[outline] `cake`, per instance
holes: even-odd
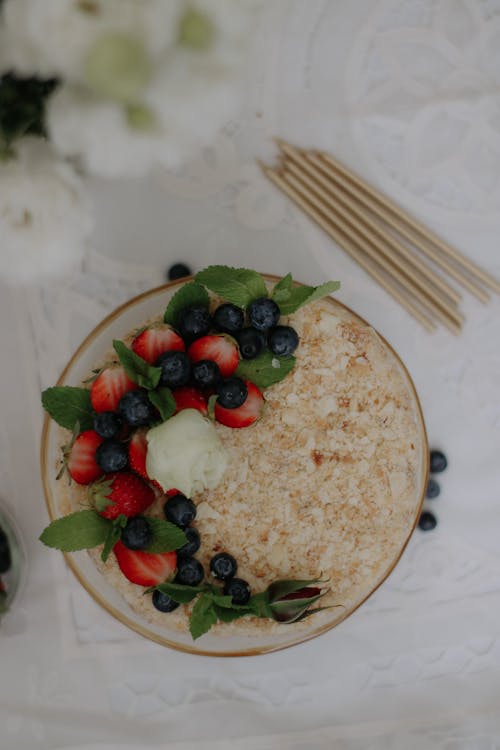
[[[281,316],[271,324],[293,330],[299,341],[272,339],[266,330],[264,334],[273,350],[244,358],[241,333],[214,331],[214,311],[240,297],[225,292],[217,276],[244,271],[213,266],[182,285],[176,296],[186,309],[186,288],[201,283],[209,293],[210,332],[187,342],[192,366],[212,351],[204,339],[215,340],[214,357],[223,372],[223,382],[240,377],[248,385],[246,399],[256,407],[249,423],[239,424],[245,405],[221,409],[220,388],[192,390],[192,382],[172,389],[171,394],[197,394],[199,401],[176,403],[169,418],[129,434],[119,436],[122,443],[130,445],[135,435],[145,435],[147,472],[150,501],[139,516],[164,520],[166,506],[178,490],[189,492],[196,514],[188,526],[198,531],[201,545],[193,556],[203,568],[204,580],[194,582],[192,600],[182,599],[187,586],[179,585],[181,604],[167,612],[155,608],[149,588],[127,579],[120,561],[121,540],[103,563],[101,543],[88,551],[100,572],[143,619],[169,631],[187,631],[190,626],[194,638],[203,634],[193,627],[193,611],[202,597],[224,596],[228,581],[211,574],[212,558],[228,556],[237,561],[237,573],[229,571],[229,578],[246,581],[252,596],[275,592],[266,603],[280,601],[273,611],[245,611],[245,602],[225,618],[219,604],[214,609],[222,615],[200,627],[222,637],[235,633],[253,635],[278,632],[289,612],[294,629],[304,628],[307,614],[319,624],[332,619],[332,607],[349,613],[385,578],[406,543],[417,516],[421,500],[423,451],[421,417],[412,386],[397,356],[370,326],[326,294],[335,288],[331,285],[293,297],[294,286],[288,276],[278,284],[267,282],[265,296],[276,301]],[[206,471],[196,459],[197,473],[178,466],[194,441],[183,422],[204,425],[216,434],[215,471]],[[62,477],[57,484],[58,506],[66,514],[89,512],[88,485],[103,485],[100,476],[85,485]],[[121,347],[145,352],[135,343],[144,331],[171,330],[159,309],[157,318],[141,321],[122,337]],[[163,447],[160,430],[170,431],[166,479],[151,457]],[[91,370],[101,373],[120,364],[116,349],[110,348]],[[166,570],[166,591],[171,593],[181,555]],[[231,371],[232,344],[239,339],[237,371]],[[183,487],[167,487],[169,470],[182,483]],[[53,546],[66,547],[43,532],[42,541]],[[66,446],[71,433],[61,426],[60,444]],[[300,582],[278,592],[275,581]],[[265,380],[257,364],[267,355]],[[124,519],[111,542],[120,540]],[[91,391],[94,384],[87,382],[81,387]],[[45,407],[55,414],[45,395]],[[266,377],[274,382],[263,388]],[[131,465],[118,470],[130,473]],[[246,294],[256,296],[253,287]]]

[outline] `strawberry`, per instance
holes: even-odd
[[[140,514],[149,507],[155,498],[152,488],[136,475],[127,471],[117,473],[108,474],[106,478],[96,483],[92,488],[91,495],[97,510],[103,517],[113,520],[121,514],[130,517]]]
[[[186,408],[196,409],[206,416],[208,412],[207,401],[204,395],[200,391],[193,387],[189,386],[186,386],[175,389],[173,392],[173,396],[176,404],[176,413]]]
[[[165,493],[167,497],[171,497],[176,495],[181,494],[180,491],[174,488],[173,488],[171,489],[170,489]]]
[[[128,447],[129,464],[131,469],[144,479],[149,480],[146,469],[147,443],[146,435],[148,430],[139,429],[133,434]]]
[[[160,355],[167,351],[185,351],[185,346],[183,340],[171,327],[165,324],[161,324],[150,328],[147,328],[136,336],[133,341],[131,347],[134,352],[150,364],[154,364]]]
[[[193,363],[203,360],[211,360],[216,362],[223,377],[228,377],[234,373],[238,365],[239,359],[238,347],[235,340],[225,334],[215,334],[201,337],[193,342],[188,350],[188,355]]]
[[[233,409],[228,409],[219,405],[217,400],[215,403],[214,412],[215,419],[220,423],[231,428],[237,428],[246,427],[252,424],[260,418],[264,404],[264,398],[258,387],[249,381],[245,381],[248,390],[248,394],[246,400],[240,407]]]
[[[124,394],[129,391],[138,389],[138,385],[133,382],[126,374],[124,368],[116,366],[104,369],[93,382],[91,387],[90,396],[93,409],[97,412],[112,411],[116,411],[119,401]]]
[[[103,440],[94,430],[88,430],[81,433],[72,441],[64,452],[64,459],[69,473],[72,479],[79,484],[86,485],[96,480],[104,473],[96,462],[95,455],[96,450]]]
[[[149,553],[142,551],[133,551],[124,546],[120,540],[114,546],[114,553],[121,571],[129,581],[142,586],[156,586],[172,576],[176,568],[177,560],[177,556],[176,552],[159,553]]]

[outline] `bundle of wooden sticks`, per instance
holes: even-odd
[[[328,154],[320,151],[299,149],[277,138],[281,152],[278,167],[272,168],[260,163],[265,174],[285,193],[420,323],[431,332],[439,322],[458,335],[465,319],[458,306],[462,295],[450,282],[446,275],[485,304],[489,299],[488,289],[499,294],[500,282],[424,226],[391,200]]]

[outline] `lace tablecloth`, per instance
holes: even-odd
[[[466,328],[459,339],[444,331],[427,334],[355,265],[265,182],[255,166],[254,156],[269,158],[275,151],[270,137],[277,133],[299,144],[326,147],[499,277],[500,178],[500,0],[272,0],[267,3],[255,47],[243,114],[227,126],[213,149],[176,174],[158,173],[146,182],[92,185],[99,220],[93,248],[80,275],[52,286],[25,291],[2,287],[0,297],[1,367],[0,487],[23,530],[29,557],[27,581],[22,595],[1,629],[0,746],[6,750],[150,750],[156,748],[343,750],[402,748],[485,750],[500,747],[500,498],[499,299],[484,307],[472,299],[465,300]],[[432,503],[440,522],[433,533],[416,532],[398,567],[381,589],[350,619],[321,638],[284,652],[246,659],[204,659],[164,649],[128,631],[92,602],[65,568],[61,555],[43,548],[36,540],[47,519],[38,472],[41,388],[52,384],[78,342],[107,312],[132,295],[162,282],[165,267],[181,258],[197,268],[209,262],[244,264],[311,282],[341,278],[340,298],[370,320],[398,349],[414,378],[424,406],[431,443],[446,449],[451,467],[442,478],[442,495]]]

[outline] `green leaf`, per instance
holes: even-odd
[[[249,601],[245,606],[249,608],[254,615],[258,617],[271,618],[274,616],[270,607],[268,591],[264,591],[251,597]]]
[[[271,297],[278,305],[283,302],[287,301],[290,297],[292,288],[292,275],[289,273],[278,282],[274,287],[272,291]]]
[[[249,380],[262,389],[270,386],[284,379],[291,371],[294,368],[296,360],[294,356],[278,357],[274,355],[271,352],[267,351],[255,358],[250,360],[240,360],[236,372],[239,377]]]
[[[66,429],[73,430],[77,422],[79,422],[81,432],[93,428],[93,412],[90,397],[90,391],[83,388],[67,386],[56,386],[46,389],[42,394],[42,404],[44,408],[57,423]]]
[[[161,368],[152,366],[125,345],[122,341],[114,340],[113,346],[126,373],[131,380],[140,386],[148,390],[152,390],[158,385],[161,374]]]
[[[180,604],[189,603],[200,594],[206,591],[206,586],[190,586],[169,582],[165,582],[152,588],[154,588],[167,595]]]
[[[225,595],[217,593],[212,593],[212,599],[214,603],[221,607],[230,609],[233,608],[232,596],[228,595]]]
[[[244,616],[252,614],[251,610],[243,608],[239,609],[226,608],[221,606],[214,603],[213,608],[218,620],[225,623],[229,623]]]
[[[82,510],[70,514],[52,522],[40,535],[40,539],[45,545],[65,551],[73,551],[95,547],[105,542],[111,525],[110,521],[102,517],[95,510]]]
[[[212,265],[197,273],[195,278],[200,283],[225,300],[241,307],[247,306],[252,300],[262,297],[268,297],[268,292],[263,277],[255,271],[249,269],[228,267],[223,265]]]
[[[160,387],[153,391],[150,391],[148,395],[150,402],[157,408],[160,413],[162,420],[165,421],[172,417],[176,410],[176,402],[169,387]]]
[[[304,305],[320,299],[336,291],[340,288],[340,282],[336,281],[329,281],[317,287],[312,287],[303,285],[295,287],[290,290],[290,294],[288,298],[281,301],[276,300],[279,306],[282,315],[288,315],[294,312]]]
[[[148,524],[153,534],[153,540],[145,550],[150,553],[160,553],[173,551],[183,546],[187,541],[185,533],[178,527],[168,521],[157,518],[147,517]]]
[[[214,422],[215,416],[215,404],[218,398],[217,394],[212,394],[211,396],[210,394],[207,404],[207,412],[209,419],[213,420]]]
[[[178,316],[181,311],[186,308],[194,305],[208,307],[209,303],[209,296],[205,288],[199,283],[193,281],[185,284],[174,294],[167,306],[164,316],[164,322],[176,327]]]
[[[105,563],[114,546],[119,540],[121,535],[121,529],[119,525],[112,524],[109,529],[105,540],[103,549],[101,553],[101,560]]]
[[[7,598],[7,594],[5,590],[1,589],[0,590],[0,614],[4,614],[8,611]]]
[[[211,627],[216,623],[218,618],[213,606],[212,595],[203,593],[199,597],[194,606],[191,614],[189,626],[192,637],[195,640],[210,630]]]

